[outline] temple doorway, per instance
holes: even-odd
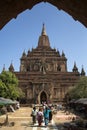
[[[40,102],[41,104],[45,102],[46,104],[47,102],[47,96],[45,92],[43,92],[45,91],[41,92],[40,98]]]

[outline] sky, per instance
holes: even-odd
[[[87,28],[82,24],[78,21],[76,21],[68,14],[62,10],[59,10],[54,6],[48,3],[45,3],[41,2],[33,7],[31,10],[28,9],[18,15],[16,19],[13,19],[2,28],[2,30],[0,30],[0,72],[2,72],[3,67],[5,64],[5,68],[7,71],[11,63],[13,64],[15,71],[19,71],[20,67],[20,59],[24,51],[27,53],[30,48],[31,51],[33,47],[34,48],[37,47],[38,41],[38,39],[41,34],[43,23],[45,24],[46,32],[49,38],[50,42],[50,46],[53,48],[55,48],[60,51],[60,55],[61,54],[63,50],[67,59],[67,70],[71,72],[73,68],[74,64],[75,61],[78,68],[79,73],[80,71],[81,73],[82,65],[87,75]]]

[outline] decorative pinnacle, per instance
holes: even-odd
[[[45,26],[43,23],[42,33],[40,34],[45,35],[46,35],[46,31]]]

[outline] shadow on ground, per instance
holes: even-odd
[[[54,129],[57,130],[59,129],[62,130],[64,123],[56,123],[54,127],[52,124],[48,124],[49,129],[52,130]],[[30,127],[36,127],[45,128],[45,126],[41,125],[43,126],[34,125],[31,123],[21,123],[21,126]]]

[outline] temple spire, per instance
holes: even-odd
[[[5,67],[5,63],[3,66],[3,70],[1,71],[5,71],[6,70]]]
[[[46,32],[45,25],[43,24],[42,32],[41,35],[47,35]]]
[[[14,67],[12,63],[12,60],[9,68],[10,73],[11,72],[14,72]]]
[[[81,76],[85,76],[85,72],[84,69],[82,64]]]
[[[74,71],[72,72],[78,72],[78,69],[76,65],[76,62],[74,62],[74,66],[72,70]]]
[[[38,47],[42,47],[40,48],[46,47],[50,47],[49,37],[47,36],[46,32],[45,25],[43,24],[41,36],[39,38],[38,43]]]

